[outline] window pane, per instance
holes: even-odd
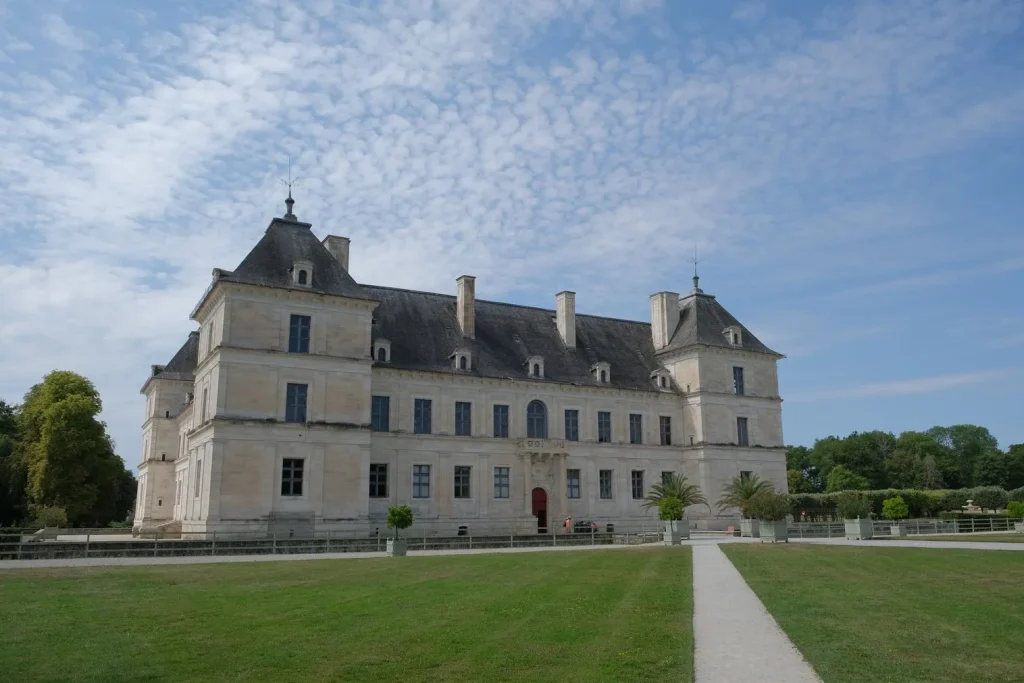
[[[599,474],[600,480],[600,499],[612,499],[612,470],[600,470]]]
[[[579,425],[578,410],[573,409],[565,411],[565,439],[573,441],[579,441]]]
[[[494,497],[497,499],[506,499],[510,497],[510,475],[508,467],[494,467]]]
[[[644,472],[635,470],[631,474],[632,494],[632,498],[636,500],[644,499]]]
[[[675,473],[672,471],[662,471],[661,475],[662,483],[663,485],[667,485],[669,481]]]
[[[734,392],[738,395],[744,395],[745,391],[744,386],[744,370],[740,367],[733,367],[734,375]]]
[[[748,446],[749,444],[747,424],[747,418],[743,417],[739,417],[737,420],[737,443],[741,446]]]
[[[576,499],[580,498],[580,469],[567,469],[566,473],[567,491],[567,497],[571,499]]]
[[[546,407],[542,402],[535,400],[530,402],[527,409],[527,436],[530,438],[547,438]]]
[[[456,402],[455,407],[455,434],[462,436],[471,436],[471,403],[467,402]]]
[[[371,419],[371,424],[373,431],[384,432],[389,431],[390,400],[388,396],[372,396]]]
[[[296,353],[309,353],[310,327],[311,320],[310,316],[294,315],[290,315],[289,342],[289,352]]]
[[[370,463],[369,497],[374,498],[388,498],[387,487],[387,464],[379,463]]]
[[[471,468],[468,466],[455,466],[454,471],[454,498],[471,498],[470,491]]]
[[[672,441],[671,430],[671,416],[662,416],[659,418],[660,422],[661,445],[671,445]]]
[[[282,459],[281,488],[281,495],[286,496],[298,496],[302,495],[303,468],[304,461],[301,459]]]
[[[423,434],[430,434],[432,426],[431,421],[432,403],[430,399],[415,399],[414,410],[414,433]]]
[[[630,432],[630,444],[642,444],[642,416],[638,414],[630,414],[629,418]]]
[[[430,465],[414,465],[413,472],[413,498],[430,498]]]
[[[509,434],[508,430],[509,414],[507,405],[495,405],[493,408],[493,431],[495,437],[503,438],[507,438]]]
[[[601,443],[607,443],[611,441],[611,421],[610,412],[602,412],[598,412],[598,441]]]
[[[302,423],[306,422],[307,391],[309,385],[303,384],[292,384],[287,384],[286,411],[285,421],[293,423]]]

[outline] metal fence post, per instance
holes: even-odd
[[[975,531],[975,520],[972,516],[971,521],[971,533],[974,533]]]
[[[85,552],[85,557],[88,558],[90,550],[90,540],[91,534],[87,533],[86,537]]]
[[[275,531],[272,536],[272,554],[276,554],[276,531]]]
[[[216,553],[216,531],[214,531],[213,534],[212,538],[211,551],[211,555],[215,555]]]
[[[514,537],[511,533],[510,536],[510,548],[514,548]]]

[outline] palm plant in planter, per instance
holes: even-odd
[[[721,496],[717,503],[720,511],[727,508],[737,508],[741,513],[741,536],[757,538],[759,536],[758,521],[749,513],[749,507],[752,501],[760,495],[774,490],[770,481],[760,479],[757,475],[752,474],[748,476],[738,476],[733,478],[723,491]]]
[[[1024,518],[1024,502],[1016,501],[1010,501],[1006,507],[1009,518]],[[1014,522],[1014,528],[1017,533],[1024,533],[1024,519]]]
[[[684,506],[679,499],[671,496],[661,497],[658,505],[659,517],[666,525],[663,534],[663,540],[668,545],[679,545],[681,540],[689,538],[689,528],[688,523],[682,522],[684,513]]]
[[[788,542],[788,518],[791,508],[791,502],[789,496],[777,493],[772,489],[756,496],[750,501],[747,509],[749,514],[760,522],[759,531],[761,541],[780,542]]]
[[[659,508],[661,500],[665,498],[675,498],[680,502],[684,510],[689,506],[702,504],[707,506],[707,502],[697,485],[689,483],[688,479],[683,475],[673,473],[664,477],[662,482],[654,484],[645,498],[643,509]]]
[[[892,537],[902,537],[906,535],[905,530],[899,523],[899,521],[909,516],[909,509],[906,503],[902,497],[897,496],[883,501],[882,514],[884,518],[892,520],[893,524],[890,527],[890,533]]]
[[[871,508],[869,500],[858,493],[850,491],[843,493],[838,497],[836,505],[837,512],[844,518],[845,535],[848,540],[856,540],[869,539],[873,537],[872,523],[869,516]]]
[[[399,538],[399,530],[409,528],[413,523],[413,514],[411,508],[405,504],[401,506],[393,506],[388,509],[387,522],[387,527],[395,529],[395,538],[391,538],[387,539],[387,547],[386,552],[387,556],[405,556],[407,551],[407,540]]]

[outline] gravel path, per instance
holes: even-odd
[[[693,581],[695,653],[695,683],[718,683],[736,681],[757,681],[761,683],[820,683],[820,679],[770,615],[736,569],[717,545],[700,545],[693,547]]]

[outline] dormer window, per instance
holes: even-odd
[[[312,279],[313,265],[310,261],[295,261],[291,270],[293,284],[302,287],[310,287]]]
[[[591,368],[591,372],[597,383],[606,384],[610,382],[610,364],[602,361],[594,364]]]
[[[452,362],[453,369],[460,371],[468,371],[472,369],[472,360],[471,353],[468,349],[460,348],[454,351],[449,357]]]
[[[667,391],[671,390],[672,386],[670,373],[663,368],[653,371],[650,376],[655,385],[658,389]]]
[[[537,355],[528,357],[526,364],[529,377],[538,378],[542,378],[545,376],[544,369],[544,361],[543,357]]]
[[[731,326],[726,328],[723,332],[728,343],[733,346],[742,346],[742,329],[737,326]]]
[[[373,341],[373,347],[372,351],[374,361],[381,363],[386,363],[391,361],[391,357],[390,340],[383,338],[379,338]]]

